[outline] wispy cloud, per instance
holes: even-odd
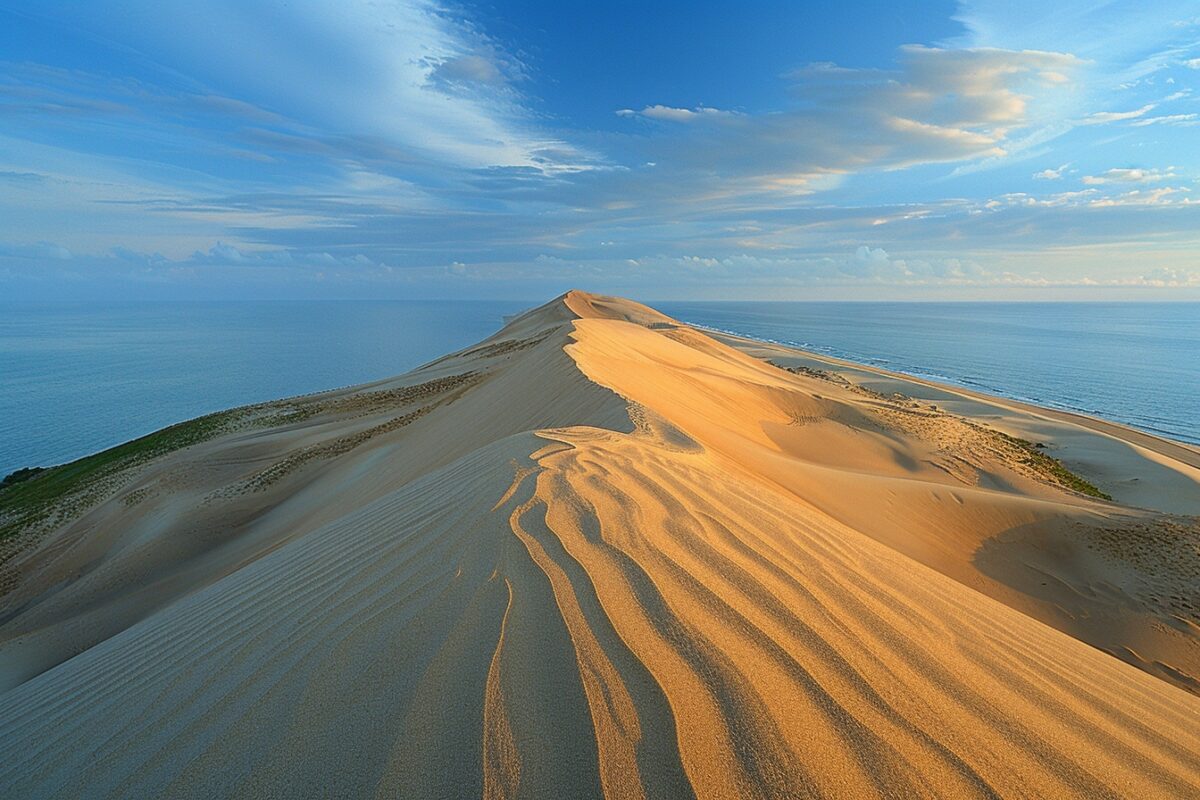
[[[839,175],[1003,155],[1011,134],[1038,122],[1046,112],[1047,94],[1062,90],[1060,77],[1076,68],[1078,60],[1067,54],[1038,51],[1008,51],[993,49],[950,49],[910,46],[900,50],[897,70],[856,69],[823,63],[797,69],[787,75],[797,107],[765,114],[730,114],[710,109],[694,110],[652,106],[640,112],[624,110],[618,114],[691,123],[675,135],[665,134],[647,142],[647,159],[662,167],[675,167],[674,180],[704,180],[706,176],[720,177],[722,193],[806,193],[830,184]]]
[[[8,243],[0,242],[0,258],[8,258],[38,260],[67,261],[72,259],[73,255],[68,248],[48,242],[42,241],[33,243]]]
[[[1193,125],[1200,116],[1200,114],[1194,113],[1183,113],[1179,114],[1163,115],[1153,117],[1149,117],[1138,120],[1131,125],[1134,127],[1144,127],[1152,125],[1165,125],[1169,126],[1180,125]]]
[[[506,70],[507,64],[494,57],[474,54],[444,58],[433,62],[433,67],[426,80],[432,86],[444,91],[471,90],[481,87],[492,88],[509,86],[510,79]]]
[[[702,84],[659,93],[633,80],[614,97],[579,99],[576,118],[555,103],[573,76],[543,73],[553,61],[508,29],[505,41],[491,37],[470,9],[429,0],[317,2],[130,0],[118,15],[100,4],[50,5],[36,12],[112,58],[66,64],[47,46],[45,64],[29,58],[0,68],[0,236],[0,269],[27,277],[69,273],[73,280],[286,282],[291,287],[327,281],[484,293],[525,280],[608,280],[636,287],[653,280],[788,285],[985,283],[1055,280],[1132,280],[1144,259],[1129,256],[1138,242],[1165,268],[1185,271],[1199,248],[1200,213],[1190,191],[1200,170],[1186,138],[1200,117],[1190,90],[1196,51],[1185,2],[1033,5],[961,3],[962,36],[873,54],[872,67],[858,66],[856,48],[843,48],[843,63],[793,64],[754,76],[730,64],[729,84],[757,81],[755,99],[709,93]],[[1112,164],[1169,163],[1157,169]]]
[[[1094,207],[1133,206],[1154,206],[1179,204],[1190,205],[1194,203],[1190,197],[1190,189],[1183,187],[1162,187],[1153,189],[1136,189],[1114,196],[1098,198],[1089,203]]]
[[[663,105],[652,105],[644,108],[640,111],[629,109],[621,109],[615,112],[618,116],[627,117],[639,117],[647,119],[674,122],[691,122],[703,119],[730,116],[734,112],[700,106],[693,109],[672,107]]]
[[[1058,180],[1062,178],[1064,173],[1070,166],[1069,162],[1056,168],[1048,168],[1034,173],[1032,177],[1038,180]]]
[[[217,0],[199,7],[181,0],[133,0],[120,15],[86,4],[59,11],[64,23],[100,38],[118,41],[152,57],[157,66],[138,82],[115,78],[105,87],[98,76],[76,74],[40,81],[26,64],[21,89],[42,94],[25,106],[40,113],[151,114],[201,108],[266,124],[285,120],[308,135],[384,142],[420,157],[471,167],[502,165],[540,166],[534,154],[554,144],[561,153],[570,148],[535,124],[510,86],[524,67],[481,34],[425,0],[379,4],[363,0],[349,0],[334,7],[302,0],[280,12],[267,3]],[[172,98],[166,108],[148,105],[154,96]]]
[[[1113,168],[1099,175],[1087,175],[1082,178],[1083,183],[1089,185],[1100,185],[1114,183],[1152,183],[1180,177],[1172,171],[1174,167],[1169,167],[1165,170],[1133,168]]]
[[[1143,116],[1156,108],[1157,104],[1152,103],[1144,105],[1140,108],[1128,111],[1115,112],[1111,111],[1097,112],[1089,115],[1083,120],[1083,124],[1091,125],[1104,124],[1129,120],[1138,118]]]

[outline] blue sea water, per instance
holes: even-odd
[[[0,476],[22,466],[60,464],[192,417],[230,407],[369,381],[398,374],[486,337],[503,326],[503,317],[530,306],[522,302],[407,302],[317,301],[313,302],[210,302],[84,306],[0,307]]]
[[[657,303],[662,312],[689,323],[791,345],[840,358],[1051,407],[1100,416],[1183,442],[1200,443],[1200,303],[1113,303],[1081,302],[1023,303],[702,302]]]
[[[488,336],[503,325],[503,317],[535,304],[516,301],[444,302],[440,301],[320,302],[140,303],[105,307],[64,306],[0,307],[0,476],[22,466],[62,463],[182,420],[233,406],[353,384],[397,374]],[[834,303],[670,303],[655,306],[682,320],[1029,401],[1102,416],[1185,441],[1200,443],[1200,304]]]

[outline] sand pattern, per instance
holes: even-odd
[[[7,797],[409,797],[414,798],[1193,797],[1200,793],[1200,657],[1194,599],[1197,531],[1195,518],[1094,498],[1023,459],[1018,430],[1004,420],[974,419],[825,375],[790,372],[627,301],[574,292],[514,320],[493,339],[389,382],[314,397],[320,411],[229,431],[133,466],[105,499],[11,558],[12,587],[0,600],[0,795]],[[1038,431],[1068,464],[1079,440]],[[242,488],[276,464],[289,464],[272,480]]]

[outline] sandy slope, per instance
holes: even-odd
[[[222,435],[130,470],[84,515],[12,545],[0,615],[0,795],[7,797],[748,797],[987,796],[1188,797],[1200,792],[1200,668],[1196,521],[1080,496],[1028,464],[1001,438],[917,399],[890,399],[828,376],[792,374],[631,302],[573,292],[516,320],[487,342],[391,381],[250,411]],[[1190,474],[1166,453],[1121,468]],[[1085,433],[1062,428],[1062,441],[1086,451]]]
[[[988,424],[1024,438],[1052,444],[1055,455],[1124,504],[1189,515],[1200,515],[1200,447],[1164,439],[1119,424],[1088,416],[1023,403],[792,348],[777,344],[761,342],[723,333],[709,333],[713,337],[745,353],[786,366],[828,370],[859,385],[887,394],[896,391],[971,418],[986,420]]]

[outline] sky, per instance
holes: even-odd
[[[154,0],[0,2],[0,297],[12,300],[339,298],[540,298],[574,287],[650,299],[993,299],[1200,300],[1200,6],[1193,0],[1054,2],[645,2],[369,0]]]

